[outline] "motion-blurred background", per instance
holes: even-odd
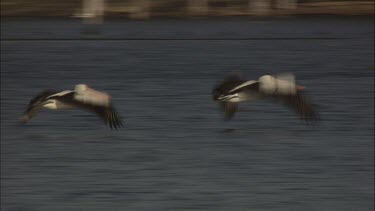
[[[81,13],[81,6],[87,4],[92,4],[101,5],[106,15],[115,16],[122,16],[134,18],[146,18],[158,16],[180,17],[193,16],[228,16],[261,15],[265,16],[272,15],[320,14],[370,15],[374,13],[374,1],[370,0],[356,1],[358,0],[68,0],[64,1],[54,0],[1,0],[1,16],[68,16]]]
[[[374,1],[260,0],[106,0],[1,0],[1,211],[98,210],[231,210],[321,210],[374,210]],[[306,87],[306,94],[319,111],[322,120],[314,125],[305,124],[291,111],[281,105],[265,102],[243,103],[232,121],[226,122],[211,96],[212,87],[229,72],[241,72],[247,79],[256,79],[262,75],[289,72],[294,73],[298,83]],[[31,98],[45,89],[67,90],[79,83],[85,83],[96,89],[112,94],[115,107],[124,119],[125,128],[112,132],[94,115],[80,111],[43,111],[26,125],[19,125],[18,121]]]

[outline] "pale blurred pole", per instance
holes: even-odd
[[[133,7],[134,9],[130,15],[131,18],[140,19],[148,19],[150,16],[151,4],[150,0],[133,0],[132,3],[134,5]]]
[[[248,10],[250,14],[260,16],[265,16],[270,14],[271,6],[271,0],[249,0],[248,3]]]
[[[297,0],[277,0],[277,1],[276,5],[277,9],[284,9],[293,10],[297,8]]]
[[[208,0],[188,0],[188,12],[190,16],[207,16],[208,14]]]
[[[84,24],[100,24],[103,22],[104,10],[105,4],[104,0],[83,0],[82,16]]]

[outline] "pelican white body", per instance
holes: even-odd
[[[269,75],[266,75],[259,78],[260,91],[264,93],[269,95],[273,94],[280,95],[294,95],[296,92],[296,88],[295,81],[293,75],[287,75],[281,76],[277,78]]]
[[[96,90],[90,88],[86,85],[84,84],[80,84],[75,86],[75,89],[76,95],[73,97],[77,100],[86,103],[93,104],[101,106],[107,106],[110,104],[111,98],[108,94],[101,92],[96,91]]]

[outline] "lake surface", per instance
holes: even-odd
[[[372,18],[311,18],[302,17],[256,20],[241,18],[182,20],[127,21],[115,19],[109,20],[94,34],[80,33],[85,29],[78,19],[30,18],[1,19],[1,210],[8,211],[113,210],[216,210],[240,211],[247,210],[363,210],[374,210],[374,23]],[[233,71],[240,72],[249,79],[256,79],[265,74],[292,72],[296,75],[298,83],[306,86],[306,96],[316,105],[322,120],[316,125],[307,125],[285,107],[265,101],[244,103],[233,120],[227,123],[211,98],[211,88],[226,75]],[[72,89],[77,83],[85,83],[112,94],[115,106],[124,119],[124,128],[112,132],[93,114],[80,111],[43,111],[26,125],[19,125],[17,121],[31,98],[44,89],[49,88],[59,90]]]

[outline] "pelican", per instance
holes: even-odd
[[[84,84],[79,84],[75,86],[74,90],[67,90],[59,92],[52,90],[45,90],[35,97],[30,101],[26,110],[22,118],[21,117],[21,122],[26,123],[33,117],[42,109],[44,108],[52,110],[71,109],[78,108],[86,110],[92,112],[96,113],[104,122],[107,126],[108,124],[111,129],[115,128],[116,129],[122,126],[122,122],[119,116],[112,105],[111,96],[106,93],[95,90]]]
[[[238,109],[238,103],[245,101],[251,101],[268,98],[282,101],[289,107],[296,111],[299,116],[306,121],[313,121],[318,119],[318,115],[311,104],[304,97],[301,92],[306,88],[295,83],[294,75],[287,73],[274,76],[268,75],[261,76],[258,80],[243,80],[239,75],[235,74],[230,75],[223,80],[222,82],[215,86],[212,92],[213,98],[214,101],[218,101],[222,109],[225,113],[225,119],[230,120]]]

